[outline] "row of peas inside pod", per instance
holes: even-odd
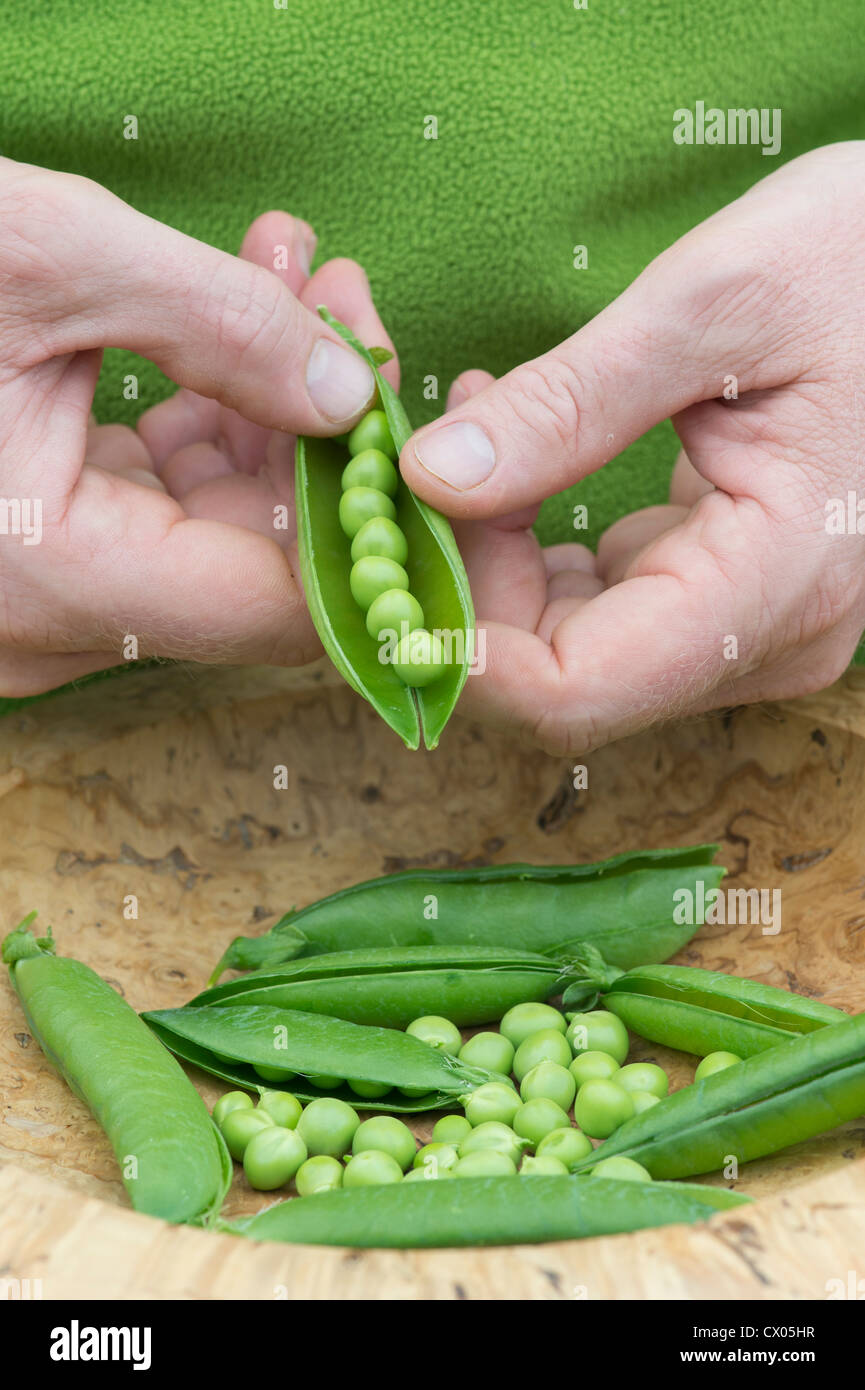
[[[461,1099],[463,1114],[445,1114],[435,1123],[431,1142],[420,1146],[409,1126],[391,1114],[362,1120],[353,1105],[327,1094],[304,1105],[288,1090],[263,1091],[257,1106],[245,1091],[230,1091],[218,1101],[212,1113],[233,1158],[242,1163],[249,1185],[269,1192],[292,1183],[298,1196],[395,1182],[489,1176],[567,1175],[584,1166],[596,1140],[608,1139],[627,1119],[654,1105],[668,1093],[668,1077],[661,1067],[649,1062],[627,1063],[628,1033],[620,1018],[604,1010],[566,1015],[544,1003],[520,1003],[506,1012],[497,1031],[479,1031],[464,1042],[459,1028],[445,1017],[427,1016],[412,1021],[405,1031],[429,1046],[496,1074],[501,1079],[485,1082]],[[646,1167],[622,1155],[601,1160],[592,1170],[596,1176],[650,1182]],[[694,1080],[740,1061],[731,1053],[715,1053],[701,1061]],[[388,1089],[351,1083],[360,1098],[373,1101]],[[323,1076],[309,1079],[323,1089],[338,1087],[342,1078]],[[263,1079],[287,1080],[274,1074]]]

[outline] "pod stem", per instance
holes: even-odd
[[[593,1007],[600,994],[607,990],[614,981],[626,972],[607,963],[599,950],[588,941],[575,941],[558,946],[551,954],[556,957],[561,969],[559,984],[565,986],[563,992],[563,1006]]]
[[[292,925],[292,919],[296,914],[296,909],[292,909],[261,937],[237,936],[230,944],[216,965],[208,981],[208,988],[214,987],[227,970],[250,971],[289,961],[305,953],[309,943],[303,932]]]
[[[52,931],[49,926],[47,936],[38,939],[28,928],[38,914],[35,910],[25,917],[14,930],[9,933],[4,940],[0,952],[3,962],[11,967],[18,961],[43,955],[54,955],[55,947]]]

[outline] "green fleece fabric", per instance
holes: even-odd
[[[439,413],[450,379],[467,367],[481,366],[498,375],[571,334],[612,300],[658,252],[784,162],[816,146],[863,135],[862,0],[807,5],[797,0],[584,0],[478,0],[221,0],[44,0],[4,13],[0,46],[0,150],[9,157],[90,175],[142,211],[232,252],[252,219],[267,208],[282,207],[309,220],[319,235],[319,260],[345,254],[362,262],[401,357],[405,408],[416,425]],[[588,505],[588,542],[623,512],[664,500],[677,442],[669,423],[650,432],[600,472],[544,505],[537,530],[545,544],[574,537],[572,504]],[[674,111],[700,102],[719,108],[782,108],[781,154],[766,158],[758,145],[675,145]],[[99,420],[128,422],[174,388],[155,367],[121,351],[108,351],[95,400]],[[124,401],[120,379],[131,370],[140,376],[140,400]],[[425,400],[422,385],[430,373],[440,382],[440,402]],[[124,117],[138,117],[139,139],[123,139]],[[574,269],[574,247],[587,247],[588,267]],[[438,120],[438,139],[424,138],[429,116]]]

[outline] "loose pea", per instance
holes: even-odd
[[[302,1106],[295,1096],[288,1092],[267,1090],[263,1092],[259,1104],[272,1119],[275,1125],[286,1128],[292,1129],[296,1127],[302,1112]]]
[[[597,1079],[588,1081],[579,1089],[574,1107],[574,1115],[578,1125],[592,1138],[606,1139],[621,1125],[635,1113],[631,1095],[613,1081]]]
[[[600,1051],[585,1051],[578,1054],[570,1065],[569,1069],[579,1089],[586,1081],[596,1079],[611,1079],[619,1070],[619,1065],[615,1058],[608,1053]]]
[[[516,1166],[524,1149],[528,1145],[509,1126],[498,1122],[484,1122],[476,1127],[459,1145],[458,1152],[461,1159],[474,1152],[491,1149],[506,1154]]]
[[[366,620],[367,631],[374,640],[380,640],[382,634],[394,634],[394,640],[398,640],[412,631],[423,627],[424,621],[423,610],[415,597],[404,589],[395,588],[380,593],[373,601],[368,610]]]
[[[230,1112],[224,1119],[220,1128],[231,1156],[236,1160],[241,1161],[248,1143],[255,1133],[273,1127],[273,1120],[264,1110],[241,1108]]]
[[[462,1045],[462,1037],[459,1029],[446,1018],[438,1016],[423,1016],[409,1023],[405,1031],[436,1049],[452,1055],[457,1055]]]
[[[521,1105],[520,1097],[514,1089],[504,1083],[488,1082],[481,1085],[469,1096],[465,1103],[465,1117],[473,1128],[487,1122],[498,1122],[509,1126]]]
[[[350,589],[357,604],[366,612],[376,598],[383,593],[393,589],[408,589],[409,585],[408,575],[402,566],[391,560],[378,556],[365,556],[357,561],[352,567],[349,578]]]
[[[433,1141],[458,1146],[465,1137],[471,1132],[472,1126],[467,1117],[458,1115],[447,1115],[442,1117],[435,1123],[432,1133]]]
[[[486,1031],[477,1033],[462,1046],[458,1054],[460,1059],[470,1065],[505,1074],[509,1074],[512,1068],[515,1049],[512,1043],[500,1033]]]
[[[569,1171],[564,1163],[550,1154],[532,1157],[528,1156],[524,1158],[519,1170],[521,1176],[537,1175],[546,1176],[566,1176]]]
[[[351,455],[356,455],[368,449],[377,449],[386,455],[390,460],[396,461],[397,453],[385,413],[379,409],[372,409],[361,419],[348,436],[348,448]]]
[[[392,1086],[360,1080],[347,1080],[348,1087],[359,1097],[365,1099],[380,1099],[391,1092]]]
[[[544,1098],[536,1098],[528,1101],[521,1106],[513,1121],[513,1127],[518,1136],[529,1141],[533,1147],[537,1146],[546,1135],[557,1129],[568,1126],[568,1117],[566,1112],[552,1100]]]
[[[253,1068],[257,1075],[263,1080],[273,1082],[284,1082],[294,1078],[295,1073],[284,1068],[254,1064]]]
[[[238,1109],[251,1109],[253,1105],[252,1099],[248,1093],[236,1090],[225,1093],[215,1104],[212,1113],[212,1118],[219,1128],[228,1114]]]
[[[517,1171],[516,1163],[508,1154],[492,1149],[486,1149],[471,1152],[461,1157],[455,1166],[451,1171],[454,1177],[507,1176],[515,1175]]]
[[[635,1114],[639,1114],[655,1105],[659,1103],[660,1098],[656,1095],[648,1092],[642,1092],[638,1091],[631,1093]]]
[[[392,1116],[377,1116],[361,1123],[355,1131],[351,1145],[353,1154],[358,1155],[363,1152],[373,1150],[390,1155],[403,1171],[407,1170],[411,1165],[417,1150],[414,1136],[411,1131],[402,1121]]]
[[[669,1078],[660,1066],[650,1063],[633,1063],[622,1067],[615,1075],[615,1082],[629,1092],[647,1092],[655,1095],[660,1099],[667,1095],[669,1087]]]
[[[453,1178],[456,1168],[443,1169],[429,1165],[424,1168],[411,1168],[404,1176],[403,1181],[439,1180]]]
[[[331,1097],[323,1097],[308,1103],[297,1123],[297,1129],[312,1156],[325,1155],[339,1158],[346,1153],[360,1124],[359,1116],[352,1106],[339,1099]]]
[[[257,1190],[270,1191],[282,1186],[291,1180],[307,1157],[306,1145],[297,1131],[275,1126],[261,1130],[252,1136],[246,1146],[243,1157],[244,1172],[251,1186]]]
[[[694,1078],[695,1082],[722,1070],[739,1063],[743,1059],[730,1052],[718,1051],[709,1054],[701,1060],[696,1069]]]
[[[567,1036],[574,1053],[596,1050],[608,1053],[621,1065],[627,1056],[628,1048],[628,1036],[626,1027],[617,1016],[603,1009],[572,1015],[567,1031]]]
[[[377,516],[366,522],[355,535],[351,545],[351,558],[353,562],[368,556],[383,556],[403,566],[408,556],[408,545],[405,535],[395,522],[384,516]]]
[[[377,448],[369,448],[356,453],[343,470],[341,484],[343,492],[354,486],[363,486],[376,489],[393,498],[398,490],[399,476],[391,459]]]
[[[530,1036],[540,1031],[554,1029],[565,1035],[567,1027],[566,1020],[559,1010],[542,1003],[530,1002],[516,1005],[509,1009],[501,1020],[500,1031],[511,1043],[515,1050]]]
[[[341,1086],[343,1078],[330,1074],[308,1074],[306,1077],[307,1082],[316,1089],[326,1091],[336,1089]]]
[[[391,499],[380,490],[366,487],[354,487],[343,493],[340,499],[338,511],[340,524],[344,532],[350,539],[354,538],[363,525],[374,517],[383,516],[395,522],[396,517],[396,509]]]
[[[439,1142],[433,1142],[423,1146],[415,1155],[412,1166],[416,1169],[428,1170],[431,1176],[437,1176],[453,1169],[458,1160],[457,1146]]]
[[[439,679],[446,669],[447,661],[443,645],[439,637],[425,628],[416,628],[400,638],[391,664],[400,678],[408,687],[421,688]]]
[[[517,1048],[514,1059],[513,1070],[518,1082],[521,1082],[532,1068],[544,1061],[552,1061],[567,1069],[572,1059],[571,1050],[567,1040],[558,1030],[551,1028],[540,1030],[524,1040]]]
[[[594,1176],[620,1180],[644,1182],[652,1182],[652,1176],[643,1165],[627,1157],[619,1155],[602,1160],[591,1171]]]
[[[542,1098],[555,1102],[562,1110],[567,1111],[573,1103],[576,1092],[576,1083],[568,1068],[551,1061],[544,1061],[532,1068],[523,1078],[520,1088],[520,1094],[524,1102]]]
[[[342,1186],[344,1170],[342,1164],[335,1158],[324,1155],[319,1155],[307,1159],[298,1170],[294,1180],[298,1195],[306,1197],[321,1192],[330,1191]]]
[[[343,1176],[343,1187],[351,1188],[397,1182],[402,1181],[403,1169],[390,1153],[370,1148],[357,1153],[349,1160]]]
[[[538,1157],[545,1156],[554,1157],[561,1161],[569,1172],[580,1162],[592,1152],[593,1147],[587,1135],[574,1127],[561,1127],[548,1132],[537,1145],[536,1153]]]

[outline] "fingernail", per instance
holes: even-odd
[[[294,240],[294,252],[296,261],[303,274],[307,276],[310,274],[311,264],[317,245],[317,238],[309,225],[297,219]]]
[[[470,422],[459,421],[436,428],[422,438],[420,446],[415,445],[415,454],[421,465],[437,478],[460,492],[469,490],[481,484],[492,472],[496,462],[494,448],[486,433],[478,426]]]
[[[318,411],[330,421],[338,422],[352,418],[371,402],[374,393],[375,383],[371,369],[356,352],[322,338],[312,350],[307,364],[306,381],[310,398]]]

